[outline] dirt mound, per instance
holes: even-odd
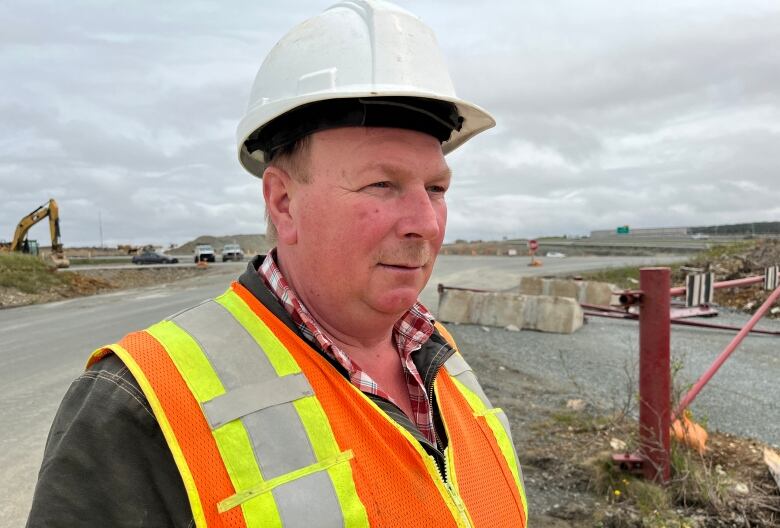
[[[204,235],[168,251],[169,254],[182,255],[192,255],[196,246],[202,244],[207,244],[212,246],[216,252],[220,253],[225,245],[233,243],[239,244],[247,257],[259,254],[265,254],[270,249],[270,245],[266,240],[266,235],[256,234],[244,235],[216,236]]]
[[[5,307],[48,302],[74,297],[89,295],[116,288],[115,284],[97,277],[91,277],[68,271],[58,271],[54,268],[46,265],[41,260],[34,257],[23,255],[4,255],[0,261],[0,307]]]
[[[689,266],[715,273],[715,281],[733,280],[746,277],[763,275],[766,267],[780,265],[780,240],[774,239],[763,239],[755,241],[749,241],[728,246],[720,246],[698,256]],[[722,306],[726,306],[752,313],[756,311],[772,292],[764,290],[762,283],[746,287],[715,290],[715,302]],[[685,272],[680,271],[675,278],[675,283],[684,284]],[[780,309],[775,308],[775,313],[767,313],[771,317],[780,317]]]
[[[105,269],[87,270],[76,272],[50,270],[51,281],[47,283],[38,277],[34,284],[34,288],[28,287],[27,283],[17,282],[12,285],[0,282],[0,308],[4,308],[57,301],[77,297],[92,295],[112,290],[137,288],[172,282],[208,273],[211,271],[192,267],[157,268],[121,269]]]

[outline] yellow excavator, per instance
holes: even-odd
[[[64,253],[60,237],[59,212],[57,204],[53,198],[46,203],[42,205],[21,219],[16,228],[13,239],[10,243],[0,243],[0,251],[15,251],[35,255],[39,254],[38,244],[36,240],[29,240],[27,236],[29,229],[48,216],[51,236],[51,251],[49,258],[57,268],[69,268],[69,261]]]

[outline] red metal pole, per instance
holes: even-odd
[[[709,368],[694,385],[683,398],[675,411],[675,416],[680,417],[682,413],[695,398],[701,390],[710,380],[741,342],[773,304],[780,298],[780,287],[778,287],[766,300],[724,350]]]
[[[658,482],[667,483],[670,477],[670,437],[671,411],[670,314],[671,297],[670,293],[671,274],[669,268],[641,268],[640,273],[640,288],[643,293],[639,313],[639,329],[640,351],[639,367],[640,429],[640,453],[644,459],[643,470],[645,478]]]

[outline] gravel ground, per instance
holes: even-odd
[[[543,403],[560,404],[571,398],[582,398],[601,410],[621,409],[625,404],[629,393],[626,385],[630,382],[635,394],[638,366],[638,324],[634,322],[594,318],[572,335],[550,334],[528,331],[514,332],[493,328],[486,332],[483,327],[467,325],[449,325],[469,358],[479,355],[481,350],[524,375],[540,379],[555,392]],[[709,428],[759,439],[776,447],[780,446],[780,337],[754,335],[747,337],[690,406],[698,418],[707,421]],[[725,331],[672,326],[672,357],[684,366],[674,385],[684,387],[696,380],[714,360],[736,333]],[[736,313],[723,313],[710,321],[722,324],[743,325],[749,317]],[[758,324],[761,328],[780,330],[780,321],[765,320]]]
[[[580,330],[571,335],[549,334],[530,331],[513,332],[502,329],[465,325],[448,325],[465,356],[479,377],[494,405],[504,408],[512,423],[514,438],[524,469],[532,525],[562,527],[591,525],[593,511],[605,506],[588,489],[590,476],[582,470],[582,459],[572,463],[563,462],[574,453],[555,452],[559,445],[569,450],[566,439],[552,438],[548,435],[567,436],[566,429],[550,421],[551,416],[564,410],[569,399],[583,399],[595,414],[608,414],[629,407],[635,412],[638,368],[638,324],[633,322],[592,317]],[[779,337],[749,336],[700,394],[692,406],[695,416],[712,431],[717,430],[755,438],[776,447],[780,442],[780,428],[778,408],[780,366]],[[684,365],[675,385],[682,386],[695,381],[733,337],[734,332],[672,327],[672,356]],[[740,325],[749,318],[743,314],[723,313],[711,322]],[[780,330],[779,321],[762,321],[759,327]]]

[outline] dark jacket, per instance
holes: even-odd
[[[119,358],[109,355],[91,367],[72,383],[59,408],[50,431],[27,525],[31,527],[188,527],[194,524],[188,500],[180,475],[152,410],[137,382]],[[256,257],[238,280],[273,313],[302,337],[293,321],[255,272],[263,257]],[[425,384],[430,387],[439,369],[452,353],[436,355],[446,341],[437,333],[412,357],[419,371],[426,374]],[[409,431],[441,465],[441,452],[426,441],[410,420],[394,405],[377,397],[369,396],[390,416]],[[446,443],[437,408],[434,402],[437,430]],[[347,377],[342,367],[331,361],[335,368]]]

